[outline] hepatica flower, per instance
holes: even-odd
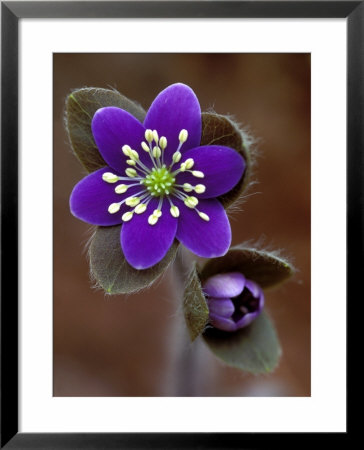
[[[201,136],[201,111],[197,97],[187,85],[175,84],[168,87],[157,96],[147,113],[143,124],[125,110],[115,107],[105,107],[96,111],[91,124],[94,140],[107,166],[92,173],[78,183],[71,194],[70,203],[71,212],[78,218],[93,225],[110,226],[122,224],[120,242],[126,259],[135,269],[147,269],[163,259],[175,238],[198,256],[210,258],[224,255],[230,246],[231,238],[231,229],[225,210],[217,198],[229,191],[240,181],[245,169],[245,161],[238,152],[228,147],[217,145],[200,146]]]
[[[206,280],[202,287],[206,298],[209,311],[209,321],[214,328],[229,332],[233,332],[245,327],[253,322],[253,321],[261,312],[264,306],[264,296],[263,291],[258,284],[251,280],[246,279],[244,275],[238,272],[227,273],[215,275]]]

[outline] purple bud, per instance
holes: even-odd
[[[209,316],[210,322],[214,327],[224,331],[233,332],[250,324],[260,313],[264,306],[264,295],[261,287],[254,282],[245,278],[240,272],[227,273],[215,275],[207,279],[202,286],[207,302],[209,309]]]

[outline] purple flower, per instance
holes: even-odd
[[[218,329],[229,332],[234,332],[250,324],[261,312],[264,306],[264,295],[262,289],[254,282],[245,278],[243,274],[236,272],[228,273],[215,275],[207,279],[202,287],[205,295],[207,296],[207,302],[209,310],[209,319],[211,324]]]
[[[104,107],[95,112],[92,122],[92,131],[97,147],[108,166],[90,174],[78,183],[71,194],[70,203],[71,212],[78,218],[88,223],[101,226],[111,226],[121,224],[121,246],[127,261],[136,269],[147,269],[163,259],[175,238],[198,256],[211,258],[224,255],[230,246],[231,232],[229,221],[222,205],[216,198],[231,190],[241,178],[245,169],[245,162],[238,152],[230,148],[218,145],[200,146],[201,136],[201,112],[197,97],[188,86],[178,83],[168,87],[157,96],[147,113],[143,124],[126,111],[116,107]]]

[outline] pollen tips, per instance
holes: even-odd
[[[188,196],[190,197],[186,197],[186,199],[184,201],[185,205],[190,208],[194,208],[196,207],[198,203],[198,199],[197,198],[193,196]]]
[[[138,197],[131,197],[127,198],[125,202],[126,204],[127,205],[132,207],[137,206],[140,202],[140,198]]]
[[[193,187],[192,185],[188,183],[184,183],[183,186],[183,190],[186,192],[191,192],[193,191]]]
[[[108,208],[108,212],[111,214],[113,214],[119,211],[120,210],[120,206],[122,206],[118,203],[113,203],[111,204],[110,204]]]
[[[149,216],[148,219],[148,223],[151,225],[155,225],[158,221],[159,218],[153,214]]]
[[[198,213],[200,217],[201,218],[206,221],[209,221],[210,220],[209,216],[205,213],[201,212],[198,212]]]
[[[141,214],[146,211],[147,205],[143,203],[140,203],[140,204],[136,206],[134,211],[135,211],[136,214]]]
[[[162,216],[162,211],[158,209],[156,209],[153,211],[153,215],[154,215],[159,218],[160,217]]]
[[[151,143],[153,140],[153,131],[151,129],[147,129],[145,132],[145,138],[148,143]]]
[[[153,134],[153,138],[156,144],[158,144],[159,138],[157,130],[153,130],[152,133]]]
[[[126,157],[127,156],[130,157],[131,153],[131,147],[128,145],[123,145],[122,147],[122,151]]]
[[[192,171],[192,175],[198,178],[204,178],[204,173],[200,171],[194,170],[196,171]]]
[[[128,190],[128,186],[124,184],[121,184],[115,187],[115,193],[120,194],[124,193]]]
[[[186,169],[191,169],[194,165],[194,160],[192,158],[188,158],[184,163],[186,167]]]
[[[144,151],[149,152],[150,150],[149,146],[145,143],[147,142],[142,141],[144,142],[141,142],[141,146]]]
[[[126,161],[128,165],[135,166],[136,165],[136,161],[131,159],[130,159]]]
[[[178,151],[177,151],[173,154],[172,159],[174,163],[175,163],[179,162],[182,156],[182,154]]]
[[[165,136],[161,136],[161,137],[159,141],[159,145],[162,150],[164,150],[167,146],[167,138]]]
[[[178,218],[180,214],[179,209],[177,206],[173,205],[170,209],[170,213],[173,217]]]
[[[131,211],[129,211],[125,213],[122,216],[122,220],[125,222],[127,222],[131,220],[133,216],[133,212]]]
[[[182,129],[179,134],[179,140],[182,145],[188,138],[188,131],[186,129]]]
[[[156,145],[153,149],[153,153],[152,151],[154,157],[158,159],[159,157],[160,159],[161,153],[161,149],[157,146]]]
[[[125,171],[126,175],[131,178],[136,177],[137,175],[137,173],[135,169],[131,168],[127,168]]]
[[[110,172],[105,172],[102,176],[102,178],[105,182],[110,183],[114,183],[118,181],[118,176]]]
[[[206,186],[201,184],[197,184],[199,185],[196,185],[194,189],[196,193],[201,194],[205,192],[206,190]]]

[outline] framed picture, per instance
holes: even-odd
[[[363,49],[363,2],[188,2],[2,2],[2,224],[1,447],[7,448],[229,448],[263,446],[277,439],[308,439],[331,433],[338,439],[347,440],[346,300],[355,294],[361,268],[362,235]]]

